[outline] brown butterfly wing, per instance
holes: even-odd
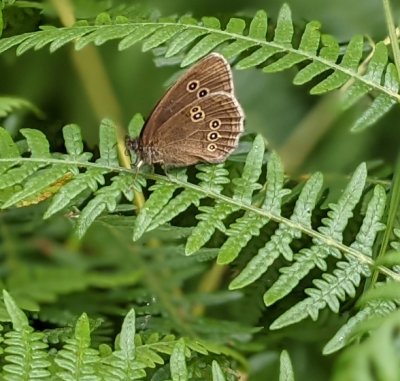
[[[233,94],[233,84],[230,66],[223,56],[217,53],[211,53],[193,66],[169,89],[154,109],[142,130],[141,138],[143,146],[148,146],[151,142],[156,131],[172,117],[189,104],[198,99],[208,96],[209,94],[222,91],[228,93]]]
[[[205,97],[194,101],[169,118],[164,124],[159,127],[153,141],[150,144],[151,150],[158,153],[153,162],[173,166],[183,166],[195,164],[201,162],[218,163],[224,161],[229,154],[237,147],[238,141],[243,129],[244,114],[236,98],[231,94],[223,92],[215,92]]]

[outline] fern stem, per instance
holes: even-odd
[[[383,2],[383,6],[385,14],[385,17],[389,33],[395,64],[397,69],[397,73],[400,74],[400,51],[396,33],[396,31],[393,18],[393,14],[392,10],[390,6],[390,1],[388,0],[382,0]]]
[[[252,37],[239,34],[235,34],[231,32],[222,30],[217,30],[219,35],[229,37],[236,40],[250,43],[254,46],[266,47],[270,48],[277,49],[281,52],[286,52],[302,56],[311,61],[320,63],[325,66],[329,67],[335,71],[343,73],[380,92],[386,94],[400,102],[400,95],[396,92],[388,88],[381,84],[379,84],[369,78],[358,73],[351,69],[341,66],[340,63],[335,63],[318,55],[310,53],[306,51],[300,51],[297,49],[289,46],[285,46],[278,42],[272,41],[262,41]],[[216,32],[215,29],[199,25],[190,25],[190,29],[197,30],[206,34],[212,34]],[[146,26],[150,27],[151,26],[166,27],[172,25],[176,25],[176,23],[167,22],[163,23],[148,22],[136,23],[142,27]]]
[[[197,185],[175,178],[154,174],[147,173],[142,175],[149,179],[160,181],[171,182],[183,188],[188,188],[212,198],[235,206],[242,209],[270,219],[278,223],[282,223],[292,228],[300,231],[310,237],[321,240],[324,243],[358,259],[360,262],[372,267],[376,265],[375,261],[371,258],[354,249],[349,247],[342,243],[332,239],[328,239],[325,235],[288,219],[252,205],[248,205],[224,195],[207,190]],[[37,163],[51,165],[69,165],[78,167],[103,169],[111,172],[124,173],[128,173],[132,175],[132,171],[126,168],[103,165],[87,162],[83,163],[78,161],[70,160],[51,159],[45,158],[31,158],[16,157],[12,158],[0,158],[0,163],[17,165],[24,162]],[[382,273],[400,282],[400,275],[384,266],[377,266],[378,270]]]
[[[399,151],[394,171],[394,173],[388,197],[387,207],[384,216],[386,227],[381,238],[381,242],[378,247],[379,247],[379,251],[375,259],[379,262],[379,259],[386,253],[393,235],[393,230],[395,226],[398,213],[400,206],[400,153]],[[379,272],[377,268],[373,273],[370,279],[369,288],[374,286],[378,278]]]

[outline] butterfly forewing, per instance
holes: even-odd
[[[233,85],[230,67],[224,57],[216,53],[212,53],[201,60],[189,69],[166,93],[154,109],[147,121],[145,126],[142,131],[142,141],[145,146],[152,140],[154,135],[158,129],[174,115],[189,104],[196,100],[208,96],[209,94],[222,91],[233,94]]]

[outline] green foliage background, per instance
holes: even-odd
[[[236,154],[224,165],[172,172],[170,177],[151,173],[136,177],[117,162],[117,137],[121,141],[121,129],[137,130],[143,121],[136,113],[147,115],[168,87],[178,76],[185,51],[167,59],[163,45],[143,53],[141,43],[118,51],[119,38],[90,50],[74,51],[72,42],[50,54],[48,47],[15,55],[15,49],[2,49],[2,40],[51,25],[60,28],[67,13],[60,5],[73,5],[74,18],[100,24],[121,15],[134,22],[172,15],[215,16],[224,28],[231,17],[241,17],[249,23],[259,9],[267,10],[271,36],[284,5],[283,1],[147,1],[90,0],[35,2],[3,0],[0,46],[0,125],[5,129],[0,134],[0,158],[8,158],[4,147],[18,147],[25,157],[50,158],[50,152],[66,153],[51,156],[54,172],[66,172],[42,194],[32,192],[11,207],[14,194],[33,185],[21,180],[18,187],[1,187],[5,177],[0,177],[0,229],[1,287],[6,291],[0,310],[3,333],[1,365],[4,379],[79,379],[90,374],[96,379],[201,380],[398,380],[400,376],[397,329],[400,323],[398,314],[399,186],[399,109],[397,104],[373,125],[355,134],[349,130],[380,93],[377,87],[346,111],[340,110],[334,94],[312,95],[308,92],[328,75],[324,74],[299,87],[292,83],[304,62],[281,72],[264,73],[259,66],[233,72],[237,95],[246,113],[246,133]],[[322,32],[331,34],[339,42],[342,55],[355,35],[364,35],[363,60],[388,34],[388,16],[398,19],[398,4],[392,3],[392,14],[384,11],[385,2],[367,1],[357,2],[288,1],[295,29],[295,41],[300,39],[308,22],[319,20]],[[77,173],[72,161],[81,161],[85,169],[90,158],[92,152],[98,179],[59,213],[50,212],[51,194],[59,192],[61,200],[69,197],[61,191]],[[196,216],[221,216],[227,204],[231,209],[223,216],[230,240],[219,225],[210,242],[196,245]],[[291,235],[289,243],[280,243],[282,256],[271,259],[275,231]],[[314,266],[302,276],[305,266],[300,263],[308,248],[315,254]],[[258,258],[269,270],[249,275],[246,265]],[[173,199],[162,225],[154,217]],[[324,290],[323,306],[312,304],[316,291]],[[30,347],[38,357],[30,362],[24,351]],[[243,194],[255,190],[249,207]],[[31,173],[40,175],[41,171],[32,161]],[[255,256],[267,244],[266,257]],[[389,62],[396,61],[388,42]],[[234,256],[227,243],[236,248],[243,243]],[[139,195],[149,200],[143,209]],[[390,247],[395,253],[382,261]],[[33,378],[32,369],[45,369]],[[305,178],[315,194],[306,191]],[[182,213],[176,217],[171,210],[180,209]],[[298,214],[292,213],[298,199]],[[64,159],[70,167],[62,167]]]

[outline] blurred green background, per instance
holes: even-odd
[[[273,147],[284,156],[288,171],[299,173],[306,171],[319,170],[330,172],[349,172],[361,161],[382,160],[392,162],[396,155],[399,142],[398,122],[400,114],[397,108],[393,110],[369,130],[357,135],[350,134],[349,128],[371,99],[367,98],[345,113],[338,113],[332,109],[327,111],[325,96],[308,96],[311,84],[299,87],[291,84],[296,68],[277,74],[266,74],[254,69],[234,72],[237,95],[246,113],[246,132],[261,132]],[[46,116],[46,120],[34,120],[30,115],[23,115],[19,120],[14,117],[6,121],[6,126],[44,128],[49,136],[53,135],[55,144],[61,143],[60,127],[73,121],[81,126],[86,140],[90,147],[96,146],[99,118],[108,112],[103,110],[103,115],[96,115],[88,98],[86,90],[71,60],[71,46],[67,46],[51,55],[46,49],[17,56],[13,50],[0,56],[0,94],[14,95],[26,98],[39,107]],[[139,45],[121,52],[117,50],[117,42],[110,42],[98,48],[104,66],[122,114],[122,122],[125,127],[134,113],[140,112],[146,117],[164,92],[178,66],[174,65],[157,66],[152,52],[142,53]],[[329,2],[314,0],[289,1],[295,24],[301,29],[307,21],[316,20],[322,21],[322,32],[331,34],[345,45],[354,34],[369,36],[375,41],[382,40],[387,34],[381,2],[370,0],[350,2],[344,0]],[[126,13],[126,4],[131,8],[131,14],[159,12],[162,16],[191,14],[196,17],[211,15],[221,18],[223,24],[230,16],[252,17],[257,9],[265,9],[274,24],[283,1],[240,0],[226,1],[219,0],[191,1],[186,0],[134,2],[80,0],[74,2],[76,18],[92,19],[101,12],[111,10],[112,14]],[[50,3],[45,3],[46,8],[44,12],[20,9],[8,18],[4,36],[22,32],[13,28],[13,19],[17,25],[23,17],[25,30],[36,30],[37,26],[45,23],[60,25]],[[292,134],[302,130],[301,138],[289,144]]]
[[[29,208],[13,210],[1,215],[0,253],[5,259],[3,269],[7,284],[22,301],[31,302],[32,295],[23,299],[29,291],[42,302],[40,319],[54,322],[53,304],[57,294],[69,294],[57,299],[57,308],[78,314],[84,310],[90,314],[117,312],[122,317],[130,305],[134,305],[143,324],[150,327],[156,319],[145,319],[163,308],[162,300],[153,301],[153,296],[165,288],[162,271],[153,275],[159,283],[147,281],[150,270],[140,243],[133,247],[131,237],[132,220],[126,221],[124,226],[117,226],[120,220],[105,217],[94,224],[82,242],[73,240],[71,218],[55,217],[49,222],[40,220],[45,206],[40,205]],[[240,71],[234,69],[236,92],[246,114],[246,132],[262,133],[273,149],[277,149],[287,164],[286,168],[296,174],[319,170],[325,172],[327,183],[337,181],[336,175],[353,171],[360,162],[367,161],[376,171],[391,168],[397,155],[400,141],[400,113],[397,106],[369,129],[359,134],[351,134],[349,129],[371,100],[369,96],[344,113],[339,113],[332,105],[330,95],[312,96],[307,93],[313,84],[298,87],[292,84],[296,68],[281,73],[267,74],[256,68]],[[110,116],[107,108],[95,111],[88,94],[88,89],[77,72],[72,46],[68,45],[52,54],[46,48],[17,57],[13,49],[0,55],[0,94],[26,98],[42,110],[44,117],[39,118],[29,112],[17,112],[2,121],[2,125],[15,134],[21,128],[37,128],[45,132],[50,142],[52,151],[63,151],[61,127],[72,122],[80,125],[89,150],[96,150],[100,118]],[[179,70],[178,62],[161,60],[152,52],[142,53],[140,44],[121,52],[117,48],[118,40],[96,48],[120,112],[121,122],[125,130],[134,113],[149,114]],[[334,357],[321,357],[321,348],[346,318],[323,313],[318,323],[283,330],[276,333],[261,331],[258,340],[271,346],[250,359],[255,380],[263,380],[277,372],[278,347],[283,345],[290,351],[300,380],[326,380]],[[266,9],[273,25],[284,1],[238,0],[153,0],[145,2],[77,0],[74,4],[76,18],[93,20],[100,12],[110,11],[114,17],[118,13],[135,17],[139,14],[182,15],[191,13],[194,17],[217,16],[225,24],[230,17],[237,16],[250,19],[258,9]],[[296,27],[301,31],[307,22],[318,19],[322,24],[322,32],[332,34],[344,47],[354,35],[361,34],[377,41],[384,39],[387,33],[381,2],[373,0],[351,1],[288,0]],[[52,2],[43,2],[44,9],[9,8],[5,16],[4,37],[37,30],[38,26],[46,24],[61,26]],[[230,303],[219,315],[254,326],[268,326],[268,319],[282,312],[272,308],[266,312],[257,291],[257,299],[246,300],[247,314],[243,314],[243,301]],[[213,263],[197,263],[177,252],[165,253],[168,244],[164,240],[159,252],[160,268],[182,273],[182,280],[205,272]],[[42,282],[32,282],[31,265],[40,261],[51,267],[43,279],[52,275],[60,285],[61,291],[41,289]],[[63,290],[62,272],[67,279],[76,276],[76,290]],[[187,294],[182,294],[176,305],[189,311]],[[169,257],[180,255],[175,268],[169,269]],[[57,316],[56,323],[69,322],[70,316]],[[393,2],[395,17],[398,21],[399,3]],[[251,288],[245,288],[244,297],[256,294]],[[136,280],[144,273],[141,286],[137,291]],[[95,83],[92,92],[99,93],[103,88]],[[137,306],[138,293],[144,304]],[[96,94],[107,99],[110,94]],[[126,286],[129,292],[120,291]],[[88,59],[89,71],[92,63]]]

